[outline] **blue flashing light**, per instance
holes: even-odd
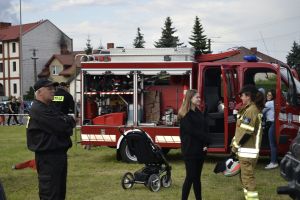
[[[258,60],[258,58],[254,55],[247,55],[243,57],[245,61],[252,62],[257,62]]]

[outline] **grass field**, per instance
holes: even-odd
[[[183,164],[179,150],[171,150],[167,157],[173,167],[172,173],[173,185],[169,188],[163,188],[157,193],[150,192],[144,185],[134,185],[132,189],[127,190],[123,190],[121,186],[121,178],[126,171],[134,172],[144,165],[134,164],[127,164],[116,161],[115,156],[115,149],[104,147],[96,147],[89,150],[85,150],[79,145],[74,144],[68,153],[69,157],[69,161],[67,191],[67,199],[72,200],[130,200],[134,199],[155,200],[171,200],[180,199],[182,185],[185,173]],[[4,185],[6,194],[8,200],[38,200],[37,173],[33,169],[12,170],[11,165],[34,158],[34,154],[27,149],[26,144],[26,135],[24,126],[1,126],[0,129],[0,179]],[[243,200],[243,195],[238,176],[229,178],[212,172],[216,162],[222,158],[221,156],[209,155],[203,169],[202,184],[203,196],[205,200]],[[261,158],[258,163],[256,172],[257,186],[261,200],[288,200],[289,198],[285,196],[280,196],[276,194],[276,187],[287,184],[280,176],[278,169],[267,171],[262,168],[268,163],[268,158]],[[195,199],[193,193],[191,193],[189,200]]]

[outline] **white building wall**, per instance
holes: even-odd
[[[12,57],[19,57],[19,43],[15,41],[11,42],[9,42],[9,56]],[[15,43],[15,52],[13,52],[13,46]],[[7,58],[7,53],[6,56]]]
[[[20,68],[19,70],[19,59],[11,59],[10,61],[9,59],[10,67],[10,77],[13,78],[18,77],[18,79],[20,74],[19,73]],[[13,63],[15,62],[16,64],[16,71],[14,71]]]
[[[4,58],[3,57],[3,53],[4,52],[0,53],[0,59]],[[3,45],[3,42],[0,41],[0,46]]]
[[[36,63],[37,69],[37,74],[39,74],[53,54],[60,54],[60,43],[61,37],[63,34],[67,42],[68,50],[73,52],[72,40],[53,24],[47,20],[31,31],[27,33],[23,36],[23,66],[23,90],[25,95],[27,90],[28,91],[30,87],[34,85],[34,61],[35,60],[31,59],[32,55],[32,49],[36,49],[37,65]]]
[[[4,72],[6,79],[8,76],[8,68],[9,70],[8,65],[9,61],[8,60],[4,60],[4,68],[5,72]]]
[[[4,52],[4,57],[7,58],[8,54],[8,44],[9,43],[5,42],[3,44],[4,49],[3,54]]]

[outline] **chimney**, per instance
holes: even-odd
[[[250,48],[250,50],[254,55],[257,54],[257,47],[254,47]]]
[[[5,22],[0,22],[0,29],[4,29],[11,26],[11,23]]]
[[[107,49],[115,48],[114,47],[114,43],[107,43]]]
[[[61,55],[66,55],[70,53],[68,50],[67,46],[61,46],[61,50],[60,51]]]

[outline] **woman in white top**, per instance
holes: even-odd
[[[274,101],[276,97],[276,93],[275,90],[272,89],[268,91],[266,96],[267,100],[265,106],[264,110],[263,108],[263,113],[266,119],[266,126],[268,129],[268,135],[270,147],[271,156],[271,160],[269,164],[264,168],[267,169],[273,169],[278,167],[277,156],[276,136],[275,133],[275,125],[274,118],[275,114],[274,105]]]

